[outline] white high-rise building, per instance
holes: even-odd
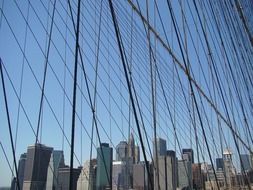
[[[77,190],[95,190],[96,182],[96,159],[92,159],[91,161],[89,160],[85,161],[85,162],[82,169],[81,174],[79,176],[77,183]]]

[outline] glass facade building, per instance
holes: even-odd
[[[110,148],[108,143],[101,143],[101,147],[97,148],[97,164],[96,183],[96,189],[99,190],[111,189],[112,187],[112,165],[113,151],[111,147]]]

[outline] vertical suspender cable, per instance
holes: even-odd
[[[159,171],[159,166],[157,146],[157,134],[156,117],[155,99],[154,75],[153,62],[152,63],[151,48],[150,31],[149,27],[147,27],[147,34],[148,46],[149,56],[150,74],[151,91],[151,95],[152,113],[153,126],[154,134],[154,139],[155,149],[154,147],[155,152],[153,153],[156,155],[153,155],[155,163],[155,167],[154,167],[156,172],[155,177],[157,181],[157,183],[155,184],[159,185],[153,188],[157,188],[158,186],[158,190],[162,189],[160,188]],[[149,11],[148,0],[146,0],[146,5],[147,21],[149,24]]]
[[[69,190],[72,190],[73,178],[73,164],[74,150],[74,146],[75,128],[75,124],[76,100],[76,95],[77,79],[78,61],[78,53],[79,35],[80,17],[80,12],[81,2],[82,1],[78,0],[78,4],[77,21],[77,25],[75,34],[76,36],[75,51],[74,76],[73,93],[73,99],[72,116],[72,120],[71,137],[71,147],[70,164],[70,171],[69,186]],[[70,4],[69,0],[68,1]]]
[[[4,96],[5,106],[7,117],[9,132],[11,143],[12,152],[13,156],[15,171],[16,172],[17,186],[18,190],[22,190],[20,188],[18,172],[16,159],[15,154],[14,144],[12,132],[10,118],[8,106],[6,91],[4,79],[2,67],[2,63],[3,65],[1,58],[0,59],[0,69],[1,75],[2,85]]]

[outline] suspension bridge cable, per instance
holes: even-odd
[[[39,128],[40,124],[43,104],[43,100],[45,87],[46,78],[48,62],[50,49],[52,33],[53,29],[54,17],[56,4],[56,0],[54,0],[54,6],[53,10],[51,23],[49,35],[49,38],[47,50],[45,61],[44,71],[43,75],[43,79],[41,95],[40,101],[39,112],[37,125],[36,136],[35,144],[38,143]]]
[[[138,133],[141,144],[143,154],[145,162],[148,175],[148,178],[151,184],[151,190],[154,187],[152,181],[148,164],[147,157],[146,157],[144,144],[143,142],[141,133],[138,119],[137,112],[135,107],[134,102],[132,91],[130,84],[130,81],[127,72],[127,67],[126,65],[124,56],[121,42],[120,37],[119,29],[117,23],[116,16],[114,10],[113,5],[111,0],[108,0],[110,6],[111,14],[114,25],[114,27],[116,35],[119,48],[121,56],[123,66],[125,74],[125,76],[127,83],[130,96],[131,100],[131,102],[135,118],[136,126],[137,124]]]
[[[4,78],[2,66],[3,62],[2,64],[2,60],[0,57],[0,70],[2,85],[4,97],[5,106],[7,118],[8,124],[9,133],[11,144],[12,156],[13,156],[15,172],[17,181],[17,186],[18,190],[20,190],[19,178],[18,173],[17,163],[16,161],[15,150],[13,138],[12,132],[11,123],[10,117],[8,104],[6,90]]]
[[[71,146],[70,165],[70,172],[69,181],[70,179],[69,186],[69,190],[71,190],[73,186],[73,165],[74,159],[73,161],[74,152],[75,134],[75,124],[76,100],[76,95],[77,79],[78,61],[78,54],[79,38],[80,14],[80,6],[81,8],[80,2],[82,1],[78,0],[78,9],[76,27],[75,34],[76,34],[75,53],[74,73],[74,77],[73,92],[73,103],[72,114],[72,118],[71,137]],[[69,6],[70,5],[70,1],[68,1]],[[70,9],[71,11],[71,6]]]
[[[17,141],[18,137],[18,133],[20,118],[20,106],[21,108],[20,102],[18,103],[17,116],[16,126],[15,135],[15,143],[14,143],[15,151],[16,153]],[[23,55],[22,62],[21,75],[20,79],[19,90],[19,99],[23,98],[22,97],[23,82],[24,74],[24,69],[25,59]],[[23,49],[24,47],[24,52],[26,52],[27,40],[27,34],[28,32],[27,25],[26,23],[25,31],[24,44]],[[26,19],[27,19],[27,22],[29,22],[29,10],[30,8],[29,3],[28,3]],[[14,165],[14,164],[13,162],[12,169],[13,171]]]
[[[171,3],[167,0],[167,4],[169,9],[170,14],[173,24],[174,28],[176,32],[177,40],[179,45],[180,51],[182,55],[183,60],[187,73],[188,81],[190,85],[191,92],[193,96],[194,103],[196,107],[197,114],[200,122],[203,135],[206,145],[208,152],[209,157],[212,167],[213,169],[214,167],[214,166],[211,155],[209,147],[206,136],[202,121],[199,110],[195,95],[193,89],[192,83],[189,76],[190,76],[189,69],[188,71],[188,66],[186,64],[185,55],[184,57],[182,46],[179,38],[178,27],[176,21],[174,17],[174,14],[171,5]],[[220,189],[219,186],[216,173],[214,169],[214,173],[215,179],[218,189]]]

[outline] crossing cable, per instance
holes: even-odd
[[[65,95],[64,93],[66,89],[66,66],[67,60],[66,62],[67,58],[67,35],[68,30],[67,29],[67,25],[65,28],[65,38],[66,40],[64,40],[64,66],[63,87],[63,108],[62,119],[63,117],[62,126],[63,130],[62,139],[62,150],[64,150],[64,138],[65,122]],[[65,21],[67,24],[68,20],[68,16],[66,12],[66,16]]]
[[[202,42],[201,43],[203,46]],[[189,7],[189,4],[188,5]],[[192,15],[192,12],[191,13]]]
[[[18,173],[17,163],[16,161],[15,150],[13,138],[11,124],[9,112],[7,97],[5,84],[4,79],[3,71],[2,66],[3,62],[2,64],[2,60],[0,57],[0,70],[2,85],[4,96],[5,106],[7,118],[8,124],[9,134],[11,143],[12,155],[13,156],[15,172],[17,181],[17,186],[18,190],[20,190],[19,178]]]
[[[189,109],[188,103],[187,102],[186,97],[184,93],[181,81],[179,75],[177,67],[176,68],[176,69],[179,81],[181,87],[185,100],[185,102],[187,106],[189,114],[191,115],[191,113]],[[168,39],[165,31],[164,26],[162,22],[161,20],[161,22],[165,35],[165,39],[166,38],[168,44]],[[159,11],[159,8],[158,10],[158,14],[160,18],[160,21],[161,19]],[[192,121],[192,118],[191,119]]]
[[[157,136],[156,113],[155,96],[154,78],[153,63],[151,55],[151,49],[150,32],[149,28],[148,26],[147,33],[148,48],[149,56],[150,74],[151,89],[152,115],[153,125],[154,135],[155,153],[155,161],[154,159],[156,166],[156,171],[157,173],[155,174],[159,190],[161,189],[160,185],[159,176],[159,163],[158,159],[159,159],[158,155],[157,146]],[[147,21],[149,24],[149,11],[148,0],[146,0],[146,11]],[[154,185],[155,187],[155,184]]]
[[[185,14],[183,10],[182,3],[179,3],[182,11],[180,12],[182,12],[183,22],[184,22],[186,26],[189,31],[190,38],[193,44],[194,49],[196,53],[197,58],[200,65],[201,70],[203,74],[204,80],[208,88],[209,84],[208,86],[207,82],[203,69],[202,65],[201,65],[199,56],[197,52],[197,49],[193,40],[191,32],[190,32],[188,23],[186,19]],[[198,92],[201,102],[201,104],[203,108],[205,117],[207,122],[208,128],[212,134],[210,126],[205,109],[204,108],[203,102],[201,97],[199,93]],[[212,140],[214,143],[214,145],[217,152],[217,147],[215,141],[214,142],[214,137],[215,136],[211,135]],[[194,127],[195,135],[197,135],[196,127],[195,124],[194,125],[193,123]],[[208,89],[210,95],[212,100],[212,95],[210,90],[209,87]],[[188,65],[189,69],[191,69],[190,66],[191,65]],[[193,112],[194,110],[194,104],[192,104],[193,106]],[[197,136],[195,136],[195,140],[197,140]],[[191,112],[189,109],[189,114],[191,114]],[[195,120],[195,116],[192,117],[194,117],[193,119]],[[185,55],[188,56],[188,54]],[[185,58],[188,59],[188,58],[189,57]],[[178,75],[178,70],[177,73]],[[187,48],[186,46],[185,48]],[[195,121],[193,122],[195,123]],[[198,147],[196,148],[198,149]],[[198,152],[198,150],[196,151]],[[178,76],[179,78],[179,75]],[[187,102],[186,103],[187,105]]]
[[[216,69],[216,68],[215,67],[215,69]],[[225,107],[225,109],[226,109],[226,108]]]
[[[145,162],[148,175],[148,178],[151,184],[151,190],[154,187],[152,181],[149,168],[144,145],[142,138],[141,132],[139,124],[137,113],[134,102],[132,91],[130,84],[129,76],[128,76],[126,63],[125,62],[123,51],[123,44],[121,44],[120,35],[120,34],[116,17],[114,10],[113,5],[111,0],[108,0],[110,6],[111,14],[114,25],[114,27],[116,35],[119,48],[122,61],[122,63],[124,70],[126,80],[130,97],[133,110],[136,124],[137,125],[138,133],[141,144],[143,154]]]
[[[155,65],[156,66],[156,70],[158,74],[158,78],[162,86],[163,86],[163,83],[161,81],[161,77],[160,79],[159,73],[157,69],[157,66]],[[172,124],[173,122],[172,115],[168,106],[168,101],[167,103],[167,108],[169,111]],[[156,61],[156,60],[153,53],[152,49],[151,48],[152,57],[154,61],[155,63]],[[180,152],[181,150],[180,144],[177,138],[177,135],[176,137],[178,144],[179,148],[180,146]],[[147,32],[145,25],[144,23],[144,28],[146,33],[146,37],[148,35]],[[138,2],[137,0],[138,8],[140,11],[140,7]],[[164,93],[165,103],[167,100],[167,99]],[[188,175],[187,174],[188,178],[190,184],[189,174]],[[184,162],[184,167],[186,168],[185,164]],[[174,127],[176,125],[173,124]],[[174,128],[175,131],[175,127]],[[182,152],[181,153],[182,155]]]
[[[79,35],[80,17],[80,11],[81,3],[80,5],[81,0],[78,0],[78,7],[76,27],[75,33],[76,37],[75,50],[75,55],[74,72],[74,76],[73,93],[73,97],[72,118],[71,137],[71,146],[70,165],[70,172],[69,181],[70,179],[69,186],[69,190],[71,190],[74,183],[73,180],[73,161],[74,152],[75,128],[76,102],[76,95],[77,79],[78,61],[78,53],[79,39]],[[70,5],[70,1],[68,0],[68,4]],[[70,6],[70,10],[72,10],[71,8]]]
[[[204,48],[204,46],[202,40],[201,43],[202,47],[203,45],[203,50]],[[190,7],[188,3],[187,1],[188,6]],[[191,13],[192,16],[192,11],[190,11]],[[216,47],[214,48],[216,49]],[[225,72],[224,70],[223,72]],[[212,36],[211,35],[211,37],[212,37]],[[212,39],[213,41],[213,38]],[[216,50],[216,51],[217,51],[218,50]],[[223,67],[222,66],[222,68],[223,68]]]
[[[143,125],[144,123],[143,118],[141,113],[139,104],[136,93],[133,82],[131,77],[131,75],[132,77],[131,72],[129,72],[131,82],[133,87],[133,91],[135,95],[137,106],[140,114],[142,125],[142,126],[145,126]],[[148,147],[151,157],[152,161],[153,159],[152,158],[151,151],[148,139],[147,141]],[[145,136],[146,136],[147,139],[147,134],[145,128],[143,127]],[[125,57],[126,57],[126,56],[124,53]]]
[[[189,79],[190,79],[192,83],[203,96],[210,105],[214,110],[220,117],[224,122],[229,129],[233,132],[240,142],[246,147],[249,152],[252,152],[248,145],[244,142],[244,141],[233,128],[231,123],[226,120],[226,119],[214,104],[210,99],[205,93],[195,80],[190,76],[189,75]],[[163,40],[154,28],[150,25],[150,30],[158,40],[164,48],[165,48],[175,61],[178,64],[179,68],[183,70],[186,75],[188,71],[186,69],[179,60],[178,60],[176,56],[172,51],[169,45],[164,42]],[[131,0],[128,0],[128,2],[133,9],[141,18],[145,23],[148,26],[146,18],[144,17],[136,7]]]
[[[200,101],[200,103],[202,107],[204,114],[204,116],[207,122],[208,128],[211,134],[212,134],[211,137],[214,144],[217,155],[218,155],[218,151],[216,143],[215,144],[216,140],[215,142],[213,131],[211,129],[210,122],[209,122],[207,114],[205,110],[202,98],[202,96],[198,93]],[[205,22],[206,20],[205,15],[203,15],[204,19]],[[212,121],[212,118],[211,119]]]
[[[156,62],[156,57],[155,59],[154,54],[152,49],[150,46],[150,52],[152,55],[153,60],[155,64],[155,68],[157,73],[159,82],[161,86],[163,97],[164,95],[165,103],[167,104],[165,104],[168,111],[169,112],[170,120],[172,124],[175,136],[175,139],[178,144],[180,153],[182,156],[182,149],[180,145],[179,140],[177,136],[175,125],[173,118],[172,113],[169,107],[169,106],[165,92],[163,84],[161,78]],[[184,167],[187,174],[187,178],[190,185],[191,184],[190,179],[190,175],[187,169],[186,170],[185,160],[184,163]],[[145,25],[144,21],[143,24],[147,38],[148,38],[148,32],[145,26]],[[137,0],[137,4],[139,11],[141,11],[140,6]],[[157,8],[158,12],[158,14],[161,21],[162,22],[159,11]],[[166,33],[164,31],[166,39],[168,40]],[[160,185],[158,180],[158,186],[160,189]],[[179,80],[179,81],[181,85],[180,77]],[[164,25],[162,23],[162,25],[164,29]],[[159,175],[159,170],[158,173],[157,171],[158,175]],[[156,166],[155,169],[156,170],[157,170]],[[187,102],[186,103],[187,105]]]
[[[235,91],[239,100],[240,105],[243,113],[244,119],[245,121],[246,117],[246,113],[244,107],[242,103],[242,99],[240,91],[238,89],[238,85],[236,85],[236,82],[234,78],[235,78],[232,70],[231,65],[230,67],[231,64],[228,57],[226,49],[224,46],[224,43],[221,37],[221,32],[218,26],[218,31],[219,37],[221,41],[221,44],[225,52],[226,59],[228,62],[229,70],[231,74],[231,79],[233,82]],[[232,45],[236,53],[237,56],[236,56],[239,63],[239,58],[237,57],[239,57],[238,53],[235,49],[236,49],[234,45],[234,43],[231,35],[230,30],[229,30],[231,42],[232,42]],[[209,2],[210,4],[211,10],[214,15],[213,8],[210,2]],[[244,74],[242,74],[242,77],[245,83],[246,86],[246,80],[245,82]],[[239,66],[240,70],[242,73],[242,69],[240,63]],[[216,24],[217,26],[216,16],[213,18],[215,18]],[[248,122],[246,121],[246,128],[248,124],[247,124]]]
[[[252,108],[253,108],[253,106],[251,96],[249,91],[249,87],[246,85],[246,89],[248,93],[248,96],[251,107]],[[253,85],[252,81],[250,75],[250,73],[249,72],[250,68],[248,69],[246,68],[245,70],[247,74],[249,82],[251,85],[252,87]],[[241,64],[238,64],[240,68],[240,70],[242,74],[245,84],[246,84],[247,84],[246,80],[244,75],[246,75],[243,72]],[[237,49],[233,43],[233,47],[236,51],[238,48]],[[242,56],[243,62],[244,63],[245,61],[244,56]],[[250,109],[252,116],[253,114],[253,113],[252,109],[251,109]],[[234,24],[233,26],[232,24],[233,30],[235,30]],[[225,2],[225,6],[227,7],[228,6]],[[229,15],[231,16],[230,12],[228,10]],[[228,30],[230,34],[231,37],[231,35],[230,30]],[[238,37],[236,36],[237,41],[238,41]],[[226,21],[226,23],[228,27],[228,23]],[[242,49],[240,48],[239,48],[240,51]],[[249,62],[248,65],[251,65]],[[226,18],[224,14],[223,16]],[[247,68],[247,65],[246,66]]]
[[[248,26],[246,22],[246,20],[244,16],[243,11],[240,4],[238,0],[235,0],[235,5],[237,9],[239,15],[241,19],[246,32],[248,36],[248,38],[250,42],[252,47],[253,47],[253,37],[250,33],[249,27]]]
[[[243,115],[245,123],[250,135],[251,141],[253,142],[252,136],[250,131],[249,129],[248,120],[247,122],[246,112],[243,105],[242,100],[241,94],[237,87],[239,86],[237,85],[236,84],[235,77],[232,70],[230,61],[229,60],[228,56],[225,49],[223,40],[222,40],[219,28],[218,27],[218,32],[221,42],[222,45],[224,49],[226,58],[228,62],[229,70],[231,74],[231,75],[235,90],[237,94]],[[232,45],[237,54],[237,60],[238,58],[238,54],[236,50],[235,45],[232,39],[231,33],[230,29],[229,31],[228,29],[229,33],[232,43]],[[240,64],[239,64],[240,72],[241,70],[243,80],[244,80],[246,86],[246,80]],[[211,10],[214,16],[214,11],[211,2],[209,2],[211,9]],[[229,27],[227,21],[225,19],[225,22],[229,29]],[[246,87],[247,92],[249,97],[248,87]],[[215,18],[216,24],[217,26],[217,22]],[[248,71],[247,68],[246,70]],[[239,62],[239,60],[237,61]],[[251,103],[251,101],[249,102]],[[253,104],[249,104],[251,105]]]
[[[129,73],[130,86],[133,91],[135,100],[137,105],[137,109],[139,113],[140,117],[141,126],[142,126],[147,143],[148,147],[148,148],[152,162],[154,163],[153,157],[151,151],[150,144],[148,140],[148,137],[147,132],[144,125],[143,113],[141,109],[140,105],[136,91],[136,89],[134,85],[131,69],[129,66],[129,64],[127,64],[128,69]],[[127,61],[127,58],[124,48],[121,36],[120,36],[121,44],[122,44],[122,48],[125,60]],[[152,140],[149,136],[149,140],[151,140],[152,142]],[[131,102],[131,96],[130,98],[130,104]],[[120,33],[118,34],[120,35]],[[129,94],[130,96],[130,93]]]
[[[19,99],[21,99],[22,95],[23,83],[24,73],[24,69],[25,59],[23,55],[22,62],[21,75],[20,79],[19,90]],[[21,104],[20,102],[18,103],[17,116],[16,126],[15,135],[15,153],[16,151],[17,142],[18,134],[19,125],[20,111]],[[28,27],[26,22],[25,32],[24,43],[23,49],[24,47],[24,52],[26,52],[27,37]],[[28,4],[27,10],[27,14],[26,17],[28,23],[29,21],[29,15],[30,5]],[[12,168],[14,167],[14,163],[13,162]]]
[[[39,113],[37,125],[36,136],[35,144],[38,143],[38,139],[41,117],[43,104],[44,94],[46,78],[48,62],[49,55],[51,42],[52,33],[53,29],[54,17],[56,4],[56,0],[54,0],[54,4],[52,16],[51,20],[51,24],[50,29],[49,38],[47,50],[45,63],[43,77],[42,89],[41,94],[39,110]]]
[[[246,116],[244,110],[243,105],[241,101],[242,101],[239,94],[238,90],[235,84],[233,85],[235,85],[236,93],[237,91],[237,96],[238,96],[241,107],[243,114],[247,129],[249,130],[248,121],[247,123]],[[235,82],[232,70],[230,64],[227,53],[226,54],[226,49],[225,51],[225,55],[227,59],[229,67],[229,72],[230,70],[233,80],[234,84],[235,83]],[[239,157],[241,166],[242,166],[243,172],[243,176],[246,177],[245,169],[243,168],[245,168],[240,156]],[[224,43],[221,37],[221,35],[219,30],[218,28],[218,33],[222,44],[223,46],[224,49]],[[249,189],[250,187],[249,183],[250,184],[248,177],[247,180],[248,185]],[[238,154],[240,155],[239,147],[236,149],[238,150]],[[212,5],[210,3],[211,8],[212,13],[213,12]],[[249,133],[251,138],[252,141],[251,133]],[[238,146],[237,144],[236,146]],[[217,25],[217,22],[216,23]]]
[[[159,73],[157,68],[158,78],[159,79],[162,89],[162,90],[165,100],[170,117],[171,121],[173,125],[174,131],[176,132],[175,126],[174,121],[173,121],[171,112],[169,108],[167,100],[164,89],[163,84],[161,80],[160,74]],[[194,121],[193,120],[191,116],[190,110],[188,105],[187,102],[185,94],[183,90],[182,84],[180,79],[177,67],[176,66],[176,71],[179,81],[184,97],[186,105],[187,105],[187,108],[189,112],[190,116],[192,122],[194,122],[193,124],[195,126]],[[158,12],[159,17],[162,25],[165,37],[168,43],[168,41],[167,34],[166,34],[163,23],[161,19],[161,18],[158,7],[156,3],[157,2],[155,2]],[[175,134],[176,140],[178,143],[179,148],[181,151],[181,148],[176,133]],[[196,144],[198,150],[198,143],[197,134],[196,136]],[[189,173],[187,172],[188,174],[187,173],[189,184],[192,182],[190,182]],[[184,165],[186,172],[186,166],[184,161]],[[203,154],[202,152],[202,156],[203,158]],[[196,127],[194,128],[196,129]],[[196,132],[196,130],[194,131]],[[181,153],[182,155],[182,152]]]
[[[40,83],[39,82],[26,56],[23,51],[19,42],[17,39],[17,38],[7,19],[5,15],[3,13],[4,18],[6,21],[20,49],[22,53],[25,57],[26,62],[27,62],[30,69],[36,81],[36,82],[40,89],[41,89]],[[28,122],[29,122],[29,126],[30,126],[34,134],[35,137],[36,135],[36,134],[33,128],[30,120],[28,116],[20,99],[19,98],[18,94],[10,77],[3,63],[3,67],[5,71],[13,89],[17,98],[21,104],[22,109],[26,117]],[[61,125],[53,109],[46,96],[44,96],[45,100],[49,107],[60,128],[63,133],[66,140],[70,147],[70,143],[64,131],[63,130]],[[72,106],[71,102],[69,98],[64,90],[64,89],[61,84],[62,83],[59,83],[69,102],[71,105]],[[77,160],[79,164],[81,164],[75,153],[74,154],[74,155]],[[79,120],[80,121],[82,122],[78,114],[76,113]],[[86,132],[90,139],[90,137],[86,129],[84,128]],[[58,83],[60,81],[59,80],[55,74],[56,79],[57,79]],[[52,70],[54,74],[56,73],[54,71],[54,70]],[[83,123],[81,123],[81,124],[83,128]],[[93,145],[95,146],[94,142]],[[50,68],[52,69],[51,66]],[[29,24],[28,25],[29,27]],[[30,30],[30,27],[29,28]],[[50,67],[50,64],[49,65]]]
[[[35,131],[32,126],[31,122],[26,112],[22,103],[19,98],[17,90],[16,90],[12,81],[9,74],[4,65],[3,63],[2,65],[4,70],[10,83],[13,90],[16,96],[20,103],[22,109],[31,128],[35,137],[36,134]],[[62,126],[61,128],[60,123],[52,109],[51,105],[50,105],[46,96],[45,95],[45,99],[49,106],[53,114],[61,129],[62,131]],[[54,176],[57,180],[57,185],[58,183],[58,179],[54,172],[53,171],[53,170],[50,164],[49,167],[51,171],[52,171]],[[67,137],[64,132],[64,137],[65,137],[69,145],[70,145],[70,143]],[[76,156],[75,154],[75,156],[76,158],[80,165],[80,162]],[[25,57],[26,61],[27,61],[26,55]],[[80,118],[79,119],[80,121]],[[11,170],[12,172],[12,169]]]
[[[11,167],[9,159],[3,146],[1,141],[0,140],[0,145],[3,152],[5,158],[7,162],[9,168],[12,174],[13,177],[14,175],[14,173],[12,167]]]
[[[212,65],[214,69],[218,84],[222,97],[225,108],[227,115],[228,118],[230,123],[231,123],[230,117],[228,113],[227,107],[225,103],[224,96],[222,92],[222,91],[219,80],[218,79],[217,71],[215,66],[214,65],[214,61],[212,55],[211,57]],[[203,28],[202,21],[201,21],[199,13],[195,0],[194,1],[194,6],[196,10],[198,17],[198,18],[200,22],[202,31],[205,38],[205,41],[209,52],[211,53],[210,46],[208,41]],[[239,147],[237,142],[235,138],[235,134],[233,133],[232,132],[233,136],[234,142],[239,155],[240,155]],[[248,181],[247,181],[248,183],[247,185],[250,190],[250,186]],[[241,161],[242,163],[241,158],[238,158],[240,159],[240,163]]]
[[[81,50],[77,40],[77,49],[79,53],[81,62],[81,67],[85,78],[85,82],[89,98],[90,108],[91,106],[92,111],[93,121],[95,125],[96,129],[96,132],[99,140],[100,148],[102,144],[101,142],[101,139],[99,133],[98,127],[97,125],[97,121],[95,113],[95,108],[92,101],[88,83],[87,75],[85,69],[83,62],[83,60]],[[107,179],[109,183],[110,181],[110,177],[107,168],[105,160],[104,153],[105,152],[101,151],[102,155],[102,159],[105,167]],[[76,34],[77,32],[74,21],[73,16],[72,7],[70,1],[68,1],[68,4],[70,11],[72,23],[75,31]],[[101,5],[101,10],[102,8],[102,3]],[[91,142],[93,142],[92,140]],[[110,184],[111,186],[111,183]]]
[[[94,113],[93,113],[95,116],[96,103],[97,87],[98,70],[99,57],[100,47],[100,40],[101,24],[102,11],[103,5],[102,0],[101,1],[99,16],[99,26],[98,37],[96,47],[97,45],[96,54],[95,72],[96,73],[95,76],[94,92],[93,101],[93,109]],[[92,154],[92,146],[93,136],[95,121],[95,119],[97,118],[93,117],[92,122],[92,132],[91,137],[90,152],[90,162],[91,164]],[[91,180],[89,175],[89,184]],[[92,166],[90,163],[90,171]],[[90,186],[89,185],[88,190],[89,190]]]
[[[214,85],[214,81],[213,84],[213,89],[215,89]],[[215,103],[216,101],[216,96],[214,97],[215,99]],[[211,69],[211,73],[212,75],[212,71]],[[202,42],[201,45],[203,45]],[[218,116],[217,119],[219,119]],[[215,93],[215,91],[213,92]],[[204,15],[203,16],[204,18]],[[207,25],[207,27],[208,27],[208,26]],[[212,36],[211,35],[211,37],[212,37]],[[213,43],[214,43],[214,42],[213,41]],[[203,47],[204,49],[204,46]],[[209,54],[209,56],[210,56],[210,55]],[[225,71],[224,70],[224,72],[225,72]],[[214,95],[215,95],[216,94],[214,94]],[[219,121],[218,120],[218,122],[219,122]],[[219,125],[219,124],[218,123],[218,125]],[[222,153],[222,150],[221,151]]]
[[[0,22],[0,30],[2,26],[2,22],[3,14],[1,10]],[[4,7],[4,0],[3,0],[1,5],[1,9],[2,11]]]
[[[192,81],[191,81],[189,76],[190,76],[189,70],[186,64],[186,62],[182,47],[180,40],[178,31],[178,27],[174,17],[174,14],[172,9],[171,4],[169,0],[167,0],[167,4],[169,9],[170,15],[172,19],[173,25],[176,33],[177,39],[179,46],[181,54],[182,54],[183,62],[185,66],[187,72],[187,76],[190,86],[191,92],[193,96],[193,98],[196,108],[197,113],[200,123],[201,127],[205,142],[208,152],[209,157],[212,167],[213,169],[214,167],[214,165],[212,159],[211,154],[207,140],[205,132],[203,125],[203,124],[199,110],[199,109],[195,95],[193,90]],[[218,189],[220,189],[219,186],[216,173],[214,169],[214,173],[215,179]]]
[[[228,31],[231,37],[231,35],[232,31],[234,31],[234,38],[236,39],[239,46],[240,47],[244,47],[242,48],[235,48],[237,46],[235,45],[234,49],[236,50],[234,51],[238,51],[238,49],[243,53],[240,54],[244,54],[242,56],[243,62],[241,63],[244,63],[246,67],[251,67],[251,69],[253,68],[251,64],[250,63],[250,52],[248,52],[248,49],[252,49],[251,47],[249,48],[245,47],[246,44],[244,43],[240,43],[239,38],[239,36],[244,36],[242,35],[238,35],[238,33],[234,24],[230,24],[233,26],[232,27],[233,30],[230,29],[232,28],[229,28],[228,19],[232,23],[231,17],[232,18],[237,18],[235,20],[238,26],[239,26],[238,19],[235,15],[230,15],[235,12],[228,10],[229,8],[229,6],[225,1],[224,5],[220,1],[220,9],[223,8],[225,9],[228,15],[227,17],[224,11],[221,11],[223,15],[225,24],[227,25],[228,29]],[[250,84],[253,86],[251,78],[248,72],[248,69],[246,69],[246,71],[250,80]],[[239,30],[242,34],[242,30],[241,27],[239,27],[238,28]],[[231,1],[230,3],[230,7],[233,7],[233,5]],[[246,58],[244,57],[245,55],[246,57]],[[240,63],[239,66],[241,66]]]

